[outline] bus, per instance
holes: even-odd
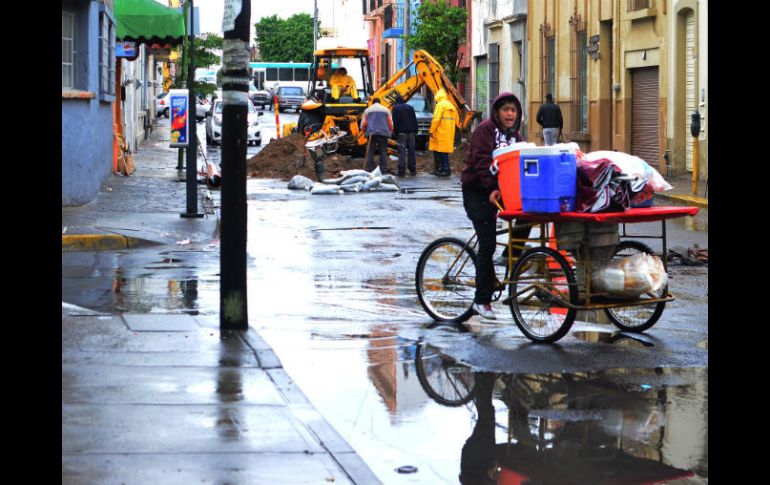
[[[285,86],[293,86],[300,87],[304,93],[306,91],[310,75],[311,63],[277,62],[249,62],[251,76],[255,87],[259,90],[263,90],[272,92],[276,85]]]

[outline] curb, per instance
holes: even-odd
[[[708,199],[696,196],[684,195],[672,195],[656,193],[655,196],[663,199],[670,203],[677,205],[690,206],[697,206],[703,208],[708,209]]]
[[[113,234],[106,235],[92,234],[82,234],[78,235],[62,235],[62,250],[75,251],[88,251],[111,250],[128,249],[143,245],[158,244],[158,243],[142,239]]]

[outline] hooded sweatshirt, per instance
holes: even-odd
[[[458,113],[454,106],[448,99],[444,89],[439,89],[435,95],[436,104],[430,129],[430,142],[429,149],[437,152],[452,153],[453,151],[455,128],[458,118]]]
[[[480,123],[472,134],[469,154],[460,178],[463,188],[481,191],[488,193],[499,188],[497,178],[489,170],[492,161],[492,153],[495,149],[524,141],[519,131],[521,123],[522,112],[520,102],[516,96],[509,92],[502,92],[495,98],[492,107],[499,107],[498,102],[507,97],[512,98],[518,111],[518,115],[512,128],[504,133],[497,119],[496,109],[493,108],[491,117]]]

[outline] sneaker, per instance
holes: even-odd
[[[494,259],[493,263],[497,266],[507,266],[508,262],[508,258],[502,255]]]
[[[404,178],[406,175],[406,173],[402,171],[399,171],[397,176],[401,178]]]
[[[474,303],[472,306],[473,310],[482,317],[486,319],[495,320],[496,316],[490,304],[480,304]]]
[[[416,174],[416,170],[414,171],[410,171],[409,173],[411,177],[415,177],[417,173]]]
[[[447,172],[440,172],[436,173],[436,176],[441,177],[449,177],[451,176],[451,172],[449,171],[445,171]]]

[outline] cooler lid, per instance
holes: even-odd
[[[511,152],[520,150],[524,148],[533,148],[537,146],[533,143],[529,142],[520,142],[507,146],[498,148],[493,151],[492,155],[493,159],[498,157],[503,154]]]

